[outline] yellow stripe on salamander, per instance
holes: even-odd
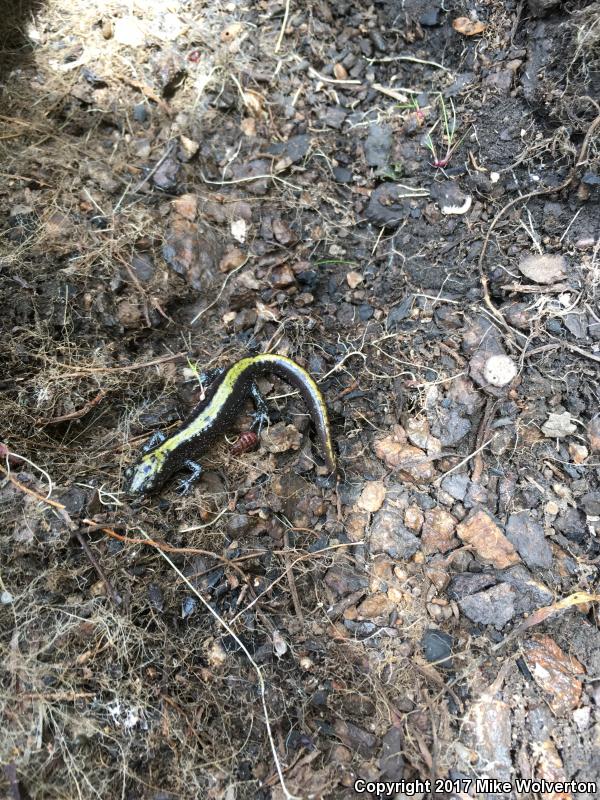
[[[297,374],[308,388],[315,402],[323,421],[326,434],[324,445],[326,452],[327,459],[331,465],[335,466],[336,460],[332,442],[329,433],[328,414],[324,398],[313,378],[295,362],[287,357],[275,354],[264,354],[256,356],[243,358],[230,367],[221,382],[217,390],[207,406],[181,430],[166,440],[153,451],[156,461],[154,466],[159,471],[167,455],[173,452],[182,444],[199,435],[213,425],[226,401],[234,389],[238,380],[248,368],[255,364],[285,363],[291,371]]]
[[[304,383],[308,386],[315,401],[323,420],[326,433],[326,440],[324,444],[326,451],[326,455],[330,465],[335,469],[336,459],[330,434],[328,412],[324,398],[318,386],[310,374],[291,359],[277,354],[263,354],[252,358],[244,359],[242,361],[267,363],[270,362],[284,362],[290,367],[291,371],[296,372],[302,379]]]
[[[205,430],[210,428],[233,389],[237,380],[254,359],[247,358],[239,361],[232,365],[221,382],[217,391],[209,403],[190,423],[159,446],[154,452],[162,451],[163,457],[175,450],[183,443],[200,434]]]

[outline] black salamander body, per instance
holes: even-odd
[[[140,461],[125,472],[127,494],[148,494],[158,489],[175,473],[187,467],[192,473],[190,478],[182,482],[181,491],[188,491],[201,472],[200,466],[193,461],[206,451],[214,439],[231,428],[246,399],[251,395],[256,405],[255,424],[260,428],[267,420],[267,407],[254,382],[261,375],[275,374],[299,391],[309,411],[322,447],[328,469],[335,473],[336,464],[325,402],[317,384],[305,370],[289,358],[274,354],[264,354],[242,359],[227,369],[219,372],[209,385],[204,398],[176,433],[167,438],[160,434],[152,436]]]

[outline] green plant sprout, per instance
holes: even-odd
[[[454,153],[465,137],[467,132],[455,142],[456,130],[456,112],[454,104],[450,97],[451,114],[449,114],[443,96],[439,94],[441,110],[441,114],[424,138],[424,144],[430,151],[433,157],[431,165],[437,168],[443,168],[448,165]],[[441,121],[443,129],[441,138],[443,146],[445,144],[445,153],[440,157],[432,136],[433,133]]]
[[[416,97],[412,97],[405,103],[400,103],[395,105],[395,108],[399,110],[410,110],[416,112],[420,112],[421,108]]]
[[[188,356],[187,360],[187,366],[189,370],[196,379],[201,383],[201,379],[200,372],[198,368],[198,362],[192,362]]]

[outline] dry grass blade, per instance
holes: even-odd
[[[495,645],[492,650],[496,651],[528,629],[532,627],[540,624],[560,614],[574,606],[600,602],[600,595],[582,592],[576,592],[550,605],[536,609],[533,613],[500,642]]]

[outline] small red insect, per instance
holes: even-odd
[[[193,49],[188,55],[188,61],[192,62],[193,63],[197,63],[199,62],[201,57],[201,53],[199,49]]]
[[[246,431],[241,433],[238,439],[231,448],[231,454],[236,456],[255,449],[258,445],[259,439],[258,435],[253,431]]]

